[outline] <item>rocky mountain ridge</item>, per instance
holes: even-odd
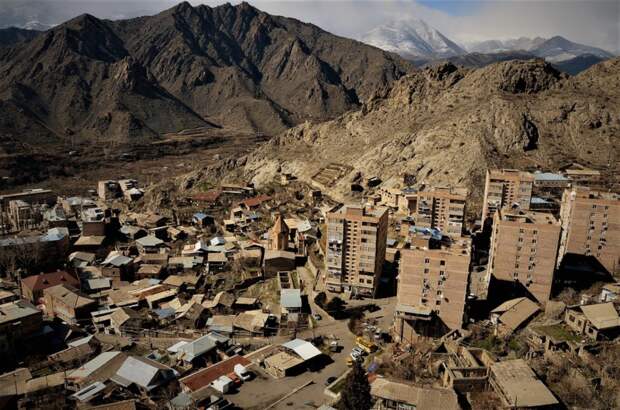
[[[284,17],[272,16],[244,3],[234,6],[227,4],[213,8],[182,3],[157,15],[117,21],[101,20],[89,15],[80,16],[14,47],[0,48],[0,141],[9,153],[21,144],[35,146],[46,142],[59,143],[70,140],[124,142],[158,138],[164,133],[199,127],[220,126],[272,134],[309,119],[321,122],[355,108],[378,88],[384,87],[412,70],[412,66],[399,57],[355,41],[332,35],[315,26]]]
[[[269,181],[281,172],[289,172],[343,200],[350,196],[350,184],[360,176],[367,178],[372,176],[399,181],[403,172],[414,174],[420,183],[458,185],[467,186],[473,198],[480,198],[485,170],[494,167],[517,167],[527,169],[555,169],[559,166],[574,161],[600,169],[612,175],[618,172],[620,117],[620,59],[616,58],[599,64],[575,77],[568,77],[543,60],[511,61],[494,64],[478,70],[459,68],[450,63],[425,69],[402,78],[390,88],[370,99],[359,111],[348,113],[334,120],[319,124],[307,123],[288,130],[235,165],[244,165],[243,172],[258,184]],[[331,184],[319,184],[316,177],[323,169],[343,164],[344,173]]]

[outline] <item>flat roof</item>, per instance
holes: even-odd
[[[494,376],[497,383],[513,406],[524,407],[531,407],[557,405],[558,401],[548,388],[538,379],[536,375],[523,359],[517,359],[493,363],[491,366],[491,371]]]

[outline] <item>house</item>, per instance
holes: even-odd
[[[177,257],[171,257],[169,260],[169,269],[179,271],[191,271],[197,269],[203,265],[204,259],[202,256],[181,256]]]
[[[280,378],[299,373],[312,361],[324,354],[311,343],[301,339],[295,339],[281,345],[276,351],[276,353],[264,359],[265,370],[276,378]]]
[[[95,261],[96,257],[95,253],[81,252],[77,251],[70,254],[68,258],[69,261],[73,267],[80,269],[90,265]]]
[[[205,326],[207,321],[210,314],[209,310],[204,307],[201,303],[197,302],[189,302],[189,307],[177,317],[177,323],[182,327],[188,329],[199,329]]]
[[[241,356],[235,355],[228,359],[223,360],[217,363],[193,373],[180,379],[179,382],[186,393],[192,393],[208,387],[216,380],[221,377],[234,372],[234,367],[239,364],[248,367],[251,363],[249,360]]]
[[[110,318],[111,326],[114,331],[117,335],[123,335],[127,333],[127,330],[132,331],[138,330],[143,328],[143,317],[136,311],[130,308],[123,307],[116,310],[111,314]]]
[[[614,306],[611,302],[596,304],[571,306],[566,310],[564,320],[566,324],[578,334],[584,335],[593,340],[611,340],[620,334],[620,317]]]
[[[123,225],[119,231],[122,235],[124,235],[126,239],[134,241],[143,237],[147,236],[147,231],[143,228],[137,226],[131,225]]]
[[[483,349],[463,346],[451,341],[444,341],[441,346],[445,349],[445,353],[440,353],[441,359],[441,365],[443,372],[443,387],[453,389],[457,392],[463,394],[470,392],[478,392],[488,390],[488,384],[489,368],[491,364],[495,362],[495,358],[487,351]]]
[[[110,351],[102,353],[73,371],[67,374],[67,384],[69,389],[78,390],[95,382],[105,382],[111,378],[125,361],[127,357],[124,353],[116,351]]]
[[[58,271],[56,272],[46,273],[27,277],[21,280],[22,297],[27,300],[34,303],[39,303],[39,301],[43,296],[43,291],[48,288],[62,284],[64,284],[78,288],[80,287],[80,283],[77,278],[65,271]]]
[[[295,255],[293,252],[278,250],[268,250],[265,252],[264,263],[264,267],[265,275],[271,276],[280,271],[289,271],[294,270],[296,265],[295,260]]]
[[[272,315],[265,313],[260,310],[250,311],[241,313],[236,316],[233,323],[234,328],[241,329],[252,334],[264,334],[267,326],[272,317]]]
[[[433,410],[437,409],[446,410],[460,410],[457,394],[452,389],[448,389],[428,387],[420,387],[379,377],[372,382],[370,393],[375,402],[373,410],[411,409],[420,410]]]
[[[206,335],[192,341],[185,343],[177,349],[177,357],[187,363],[195,364],[198,362],[204,363],[208,361],[215,361],[216,357],[215,355],[216,351],[216,341],[208,335]]]
[[[133,275],[134,265],[134,259],[131,257],[123,255],[120,251],[111,251],[101,264],[102,268],[102,273],[104,276],[113,278],[114,282],[118,284],[122,280],[128,280]]]
[[[228,259],[224,252],[217,252],[213,253],[208,253],[207,260],[209,272],[218,272],[223,270],[228,263]]]
[[[135,279],[155,278],[159,278],[163,276],[164,267],[160,265],[154,264],[142,264],[138,270],[135,275]]]
[[[534,372],[523,359],[517,359],[498,362],[492,364],[490,370],[489,382],[506,407],[512,408],[525,409],[531,408],[542,409],[553,409],[560,408],[559,403],[553,394],[537,376]]]
[[[18,295],[10,291],[2,289],[0,289],[0,305],[20,299]]]
[[[284,313],[300,313],[302,308],[302,304],[301,293],[300,289],[280,289],[280,304]]]
[[[171,288],[173,289],[164,290],[160,292],[146,296],[145,298],[150,309],[154,309],[158,307],[162,304],[173,299],[178,293],[178,288]]]
[[[75,324],[86,319],[90,319],[90,312],[96,310],[98,303],[94,300],[80,295],[77,289],[67,285],[62,284],[51,287],[44,290],[44,302],[47,316],[58,318],[68,323]]]
[[[218,292],[212,300],[208,300],[203,303],[204,307],[213,311],[222,313],[231,311],[233,306],[235,302],[235,296],[231,293],[221,291],[223,292]]]
[[[248,210],[254,210],[258,209],[262,205],[272,199],[270,196],[266,195],[260,195],[255,197],[244,199],[246,200],[241,201],[240,206]]]
[[[110,380],[121,386],[126,387],[135,386],[146,392],[150,392],[155,389],[164,385],[177,378],[179,374],[176,370],[150,359],[143,357],[129,356]]]
[[[106,241],[106,236],[87,236],[81,235],[73,245],[73,247],[76,251],[91,252],[96,254],[101,255],[102,250]]]
[[[209,318],[207,322],[207,327],[211,332],[215,332],[221,334],[232,334],[234,326],[235,315],[216,315]]]
[[[616,301],[620,300],[620,283],[613,283],[604,285],[601,291],[600,298],[600,302],[609,302]]]
[[[217,204],[223,191],[217,190],[210,190],[205,192],[195,194],[190,197],[191,200],[197,203],[204,203],[208,205],[213,205]]]
[[[192,224],[193,224],[199,227],[204,227],[209,226],[214,224],[214,220],[213,216],[200,212],[196,213],[192,216]]]
[[[147,235],[147,236],[140,238],[136,240],[136,244],[140,253],[158,253],[160,248],[164,246],[164,243],[165,242],[153,235]]]
[[[507,301],[491,311],[491,322],[503,333],[511,333],[524,326],[533,316],[541,310],[538,305],[526,297],[522,297]]]
[[[0,360],[9,362],[8,357],[14,357],[16,353],[21,350],[17,346],[22,346],[26,341],[40,331],[43,324],[42,312],[30,303],[23,300],[4,303],[0,305]]]

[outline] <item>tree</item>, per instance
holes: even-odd
[[[354,361],[353,367],[351,371],[347,376],[344,387],[341,392],[341,398],[338,406],[339,410],[370,410],[372,406],[372,401],[370,393],[370,385],[366,373],[359,362]]]

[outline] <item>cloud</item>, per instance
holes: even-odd
[[[616,0],[419,0],[385,0],[381,1],[367,0],[248,0],[252,4],[269,13],[292,17],[315,24],[335,34],[358,39],[373,28],[399,18],[421,18],[455,41],[463,43],[489,39],[562,35],[570,40],[614,51],[620,51],[620,2]],[[124,18],[147,14],[154,14],[179,2],[174,0],[0,0],[0,27],[35,20],[50,24],[56,24],[82,13],[87,12],[103,18]],[[221,0],[189,0],[193,5],[204,4],[215,6],[226,2]]]

